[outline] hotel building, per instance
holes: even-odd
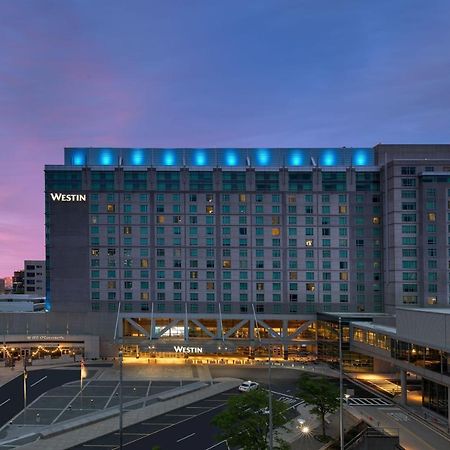
[[[47,308],[55,312],[86,313],[111,318],[115,336],[134,343],[166,337],[217,341],[234,339],[237,344],[276,339],[284,349],[284,356],[316,343],[316,313],[353,313],[369,317],[376,313],[393,313],[397,306],[449,305],[450,145],[378,145],[373,148],[143,149],[93,148],[65,148],[64,165],[48,165],[45,170],[46,210]]]

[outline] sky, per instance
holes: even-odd
[[[63,147],[311,147],[372,146],[378,143],[450,143],[450,2],[446,0],[270,0],[0,0],[0,278],[23,267],[23,259],[45,259],[44,207],[44,164],[63,164]]]

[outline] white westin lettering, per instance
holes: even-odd
[[[198,353],[203,353],[203,348],[201,347],[192,347],[178,346],[174,346],[174,351],[178,353],[195,353],[200,354]]]
[[[86,194],[72,194],[54,193],[50,193],[51,199],[54,201],[68,202],[72,201],[85,202],[86,200]]]

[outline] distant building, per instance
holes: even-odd
[[[6,289],[6,286],[5,279],[0,279],[0,294],[4,294]]]
[[[25,294],[0,294],[0,313],[11,312],[30,312],[43,311],[45,307],[45,296],[40,296]]]
[[[23,294],[24,292],[24,272],[25,271],[21,270],[19,271],[15,271],[13,276],[12,279],[12,293],[15,294]]]
[[[46,266],[44,260],[25,260],[24,265],[24,292],[27,294],[33,294],[33,295],[45,297],[46,291]]]

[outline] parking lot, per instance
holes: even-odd
[[[114,380],[84,380],[83,387],[81,391],[80,381],[71,382],[47,392],[27,407],[25,413],[21,413],[12,420],[13,425],[49,425],[64,421],[97,411],[119,405],[119,382]],[[148,397],[194,382],[191,380],[167,381],[157,381],[153,380],[143,381],[135,380],[133,381],[124,381],[122,390],[125,409],[136,409],[157,402],[156,398],[148,400]],[[133,401],[132,405],[126,404]]]
[[[123,430],[123,446],[132,449],[148,449],[158,445],[163,450],[187,449],[186,448],[223,450],[227,448],[226,443],[217,443],[218,429],[211,425],[211,421],[215,415],[223,410],[230,396],[240,395],[237,390],[231,390],[208,398],[159,416],[128,427]],[[117,431],[72,448],[71,450],[91,450],[101,448],[107,450],[119,449],[119,432]],[[274,392],[272,397],[285,403],[290,408],[287,414],[287,421],[296,415],[294,407],[303,402],[291,396],[284,396]]]

